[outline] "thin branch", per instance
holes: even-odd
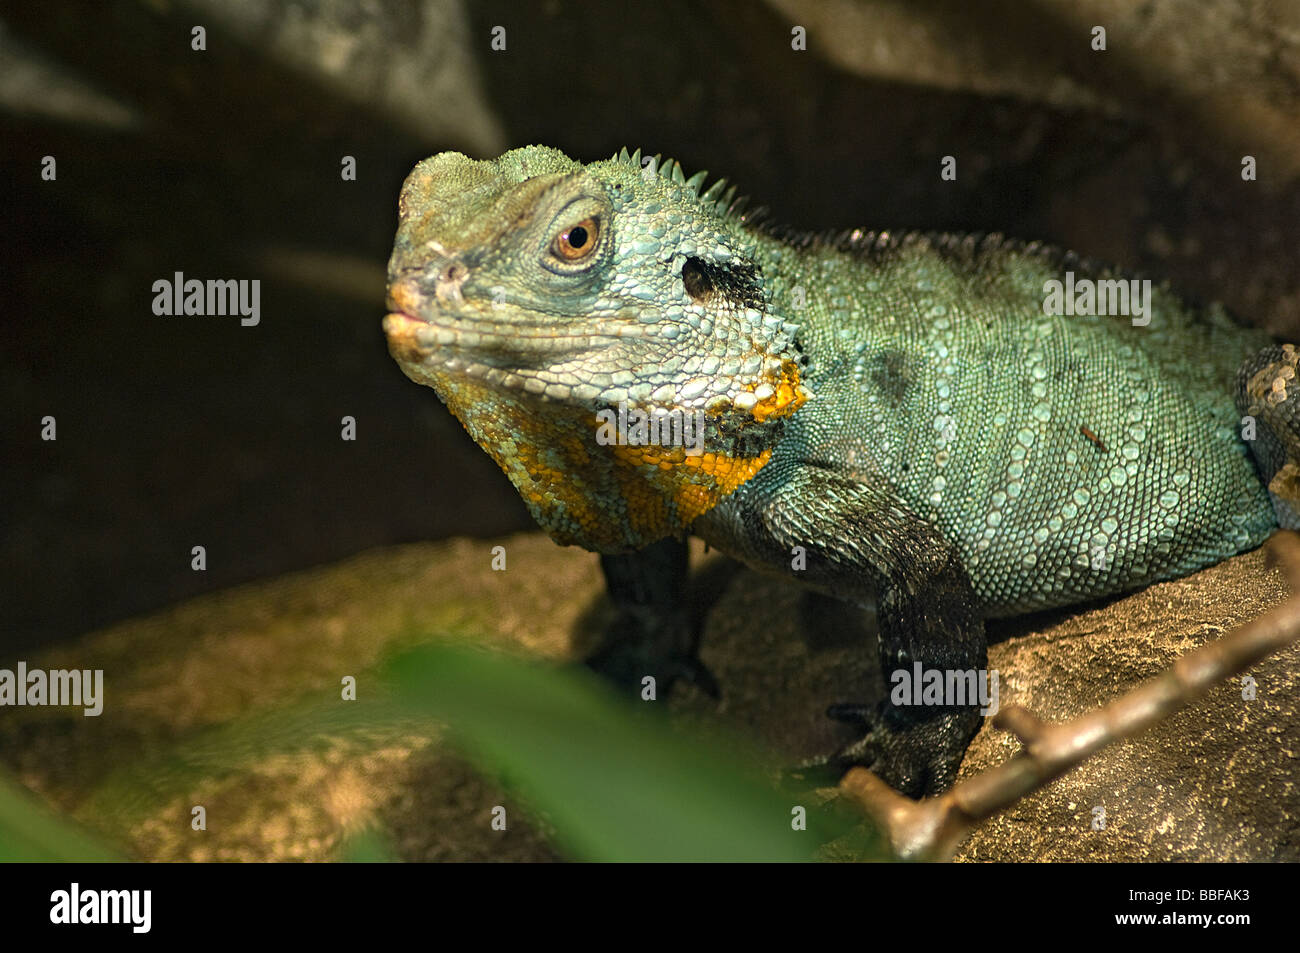
[[[1025,748],[1010,760],[959,783],[942,795],[916,802],[897,793],[868,770],[852,768],[840,782],[840,791],[859,804],[887,835],[898,856],[913,860],[948,860],[975,826],[1055,779],[1114,741],[1130,738],[1207,693],[1213,686],[1293,643],[1300,635],[1300,534],[1279,531],[1269,542],[1270,560],[1281,564],[1293,594],[1285,603],[1218,639],[1183,655],[1170,668],[1099,709],[1066,723],[1045,723],[1021,706],[1008,706],[995,717],[994,726],[1015,733]]]

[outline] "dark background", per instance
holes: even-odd
[[[1300,10],[1267,0],[1018,2],[656,0],[645,4],[463,2],[0,2],[0,284],[5,310],[0,380],[0,646],[19,652],[210,590],[338,559],[369,547],[457,535],[494,535],[532,527],[516,492],[429,392],[408,381],[388,356],[381,331],[384,274],[401,180],[419,158],[449,148],[484,157],[537,141],[586,161],[637,145],[735,180],[777,219],[802,228],[901,227],[988,231],[1048,240],[1170,280],[1194,297],[1222,299],[1248,322],[1295,337],[1300,316]],[[262,280],[261,325],[244,329],[236,317],[155,317],[151,284],[178,271],[189,277]],[[941,156],[957,157],[957,182],[939,180]],[[57,417],[58,442],[39,440],[42,416]],[[342,416],[357,417],[359,440],[339,440]],[[208,571],[190,570],[190,548],[207,547]],[[1242,155],[1258,160],[1259,181],[1241,181]],[[1107,51],[1090,49],[1092,25],[1107,27]],[[42,156],[57,158],[57,182],[40,180]],[[357,158],[358,180],[340,180],[342,156]],[[790,49],[793,25],[807,28],[807,52]],[[192,51],[190,29],[205,26],[207,51]],[[506,51],[489,46],[496,25],[506,27]]]

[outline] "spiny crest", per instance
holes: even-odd
[[[1047,243],[1009,238],[999,233],[949,233],[913,230],[902,231],[853,229],[812,232],[764,222],[757,229],[769,237],[800,251],[839,250],[867,260],[882,261],[911,248],[933,249],[946,258],[973,265],[986,256],[1005,256],[1008,252],[1044,262],[1059,270],[1076,270],[1097,278],[1142,279],[1149,277],[1139,270],[1122,269],[1104,261]],[[1152,279],[1162,290],[1171,291],[1170,281]]]
[[[643,159],[640,148],[631,153],[625,147],[610,159],[643,171],[648,170],[662,178],[690,189],[704,203],[711,206],[718,215],[751,225],[763,213],[763,209],[753,209],[746,213],[749,201],[747,196],[737,196],[737,187],[721,177],[706,189],[702,189],[709,173],[701,171],[687,178],[680,164],[672,158],[662,159],[660,153]]]

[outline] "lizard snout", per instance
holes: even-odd
[[[444,259],[422,267],[405,271],[390,282],[388,290],[388,305],[390,310],[403,312],[413,316],[425,316],[431,307],[460,304],[463,300],[461,287],[470,274],[469,268],[461,261]]]
[[[389,284],[386,302],[387,307],[390,312],[399,312],[411,316],[420,315],[424,304],[424,297],[421,293],[417,281],[412,278],[394,280]]]

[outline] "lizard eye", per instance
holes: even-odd
[[[557,234],[552,244],[552,252],[558,259],[568,262],[580,261],[590,255],[596,248],[600,233],[600,221],[595,217],[589,217]]]

